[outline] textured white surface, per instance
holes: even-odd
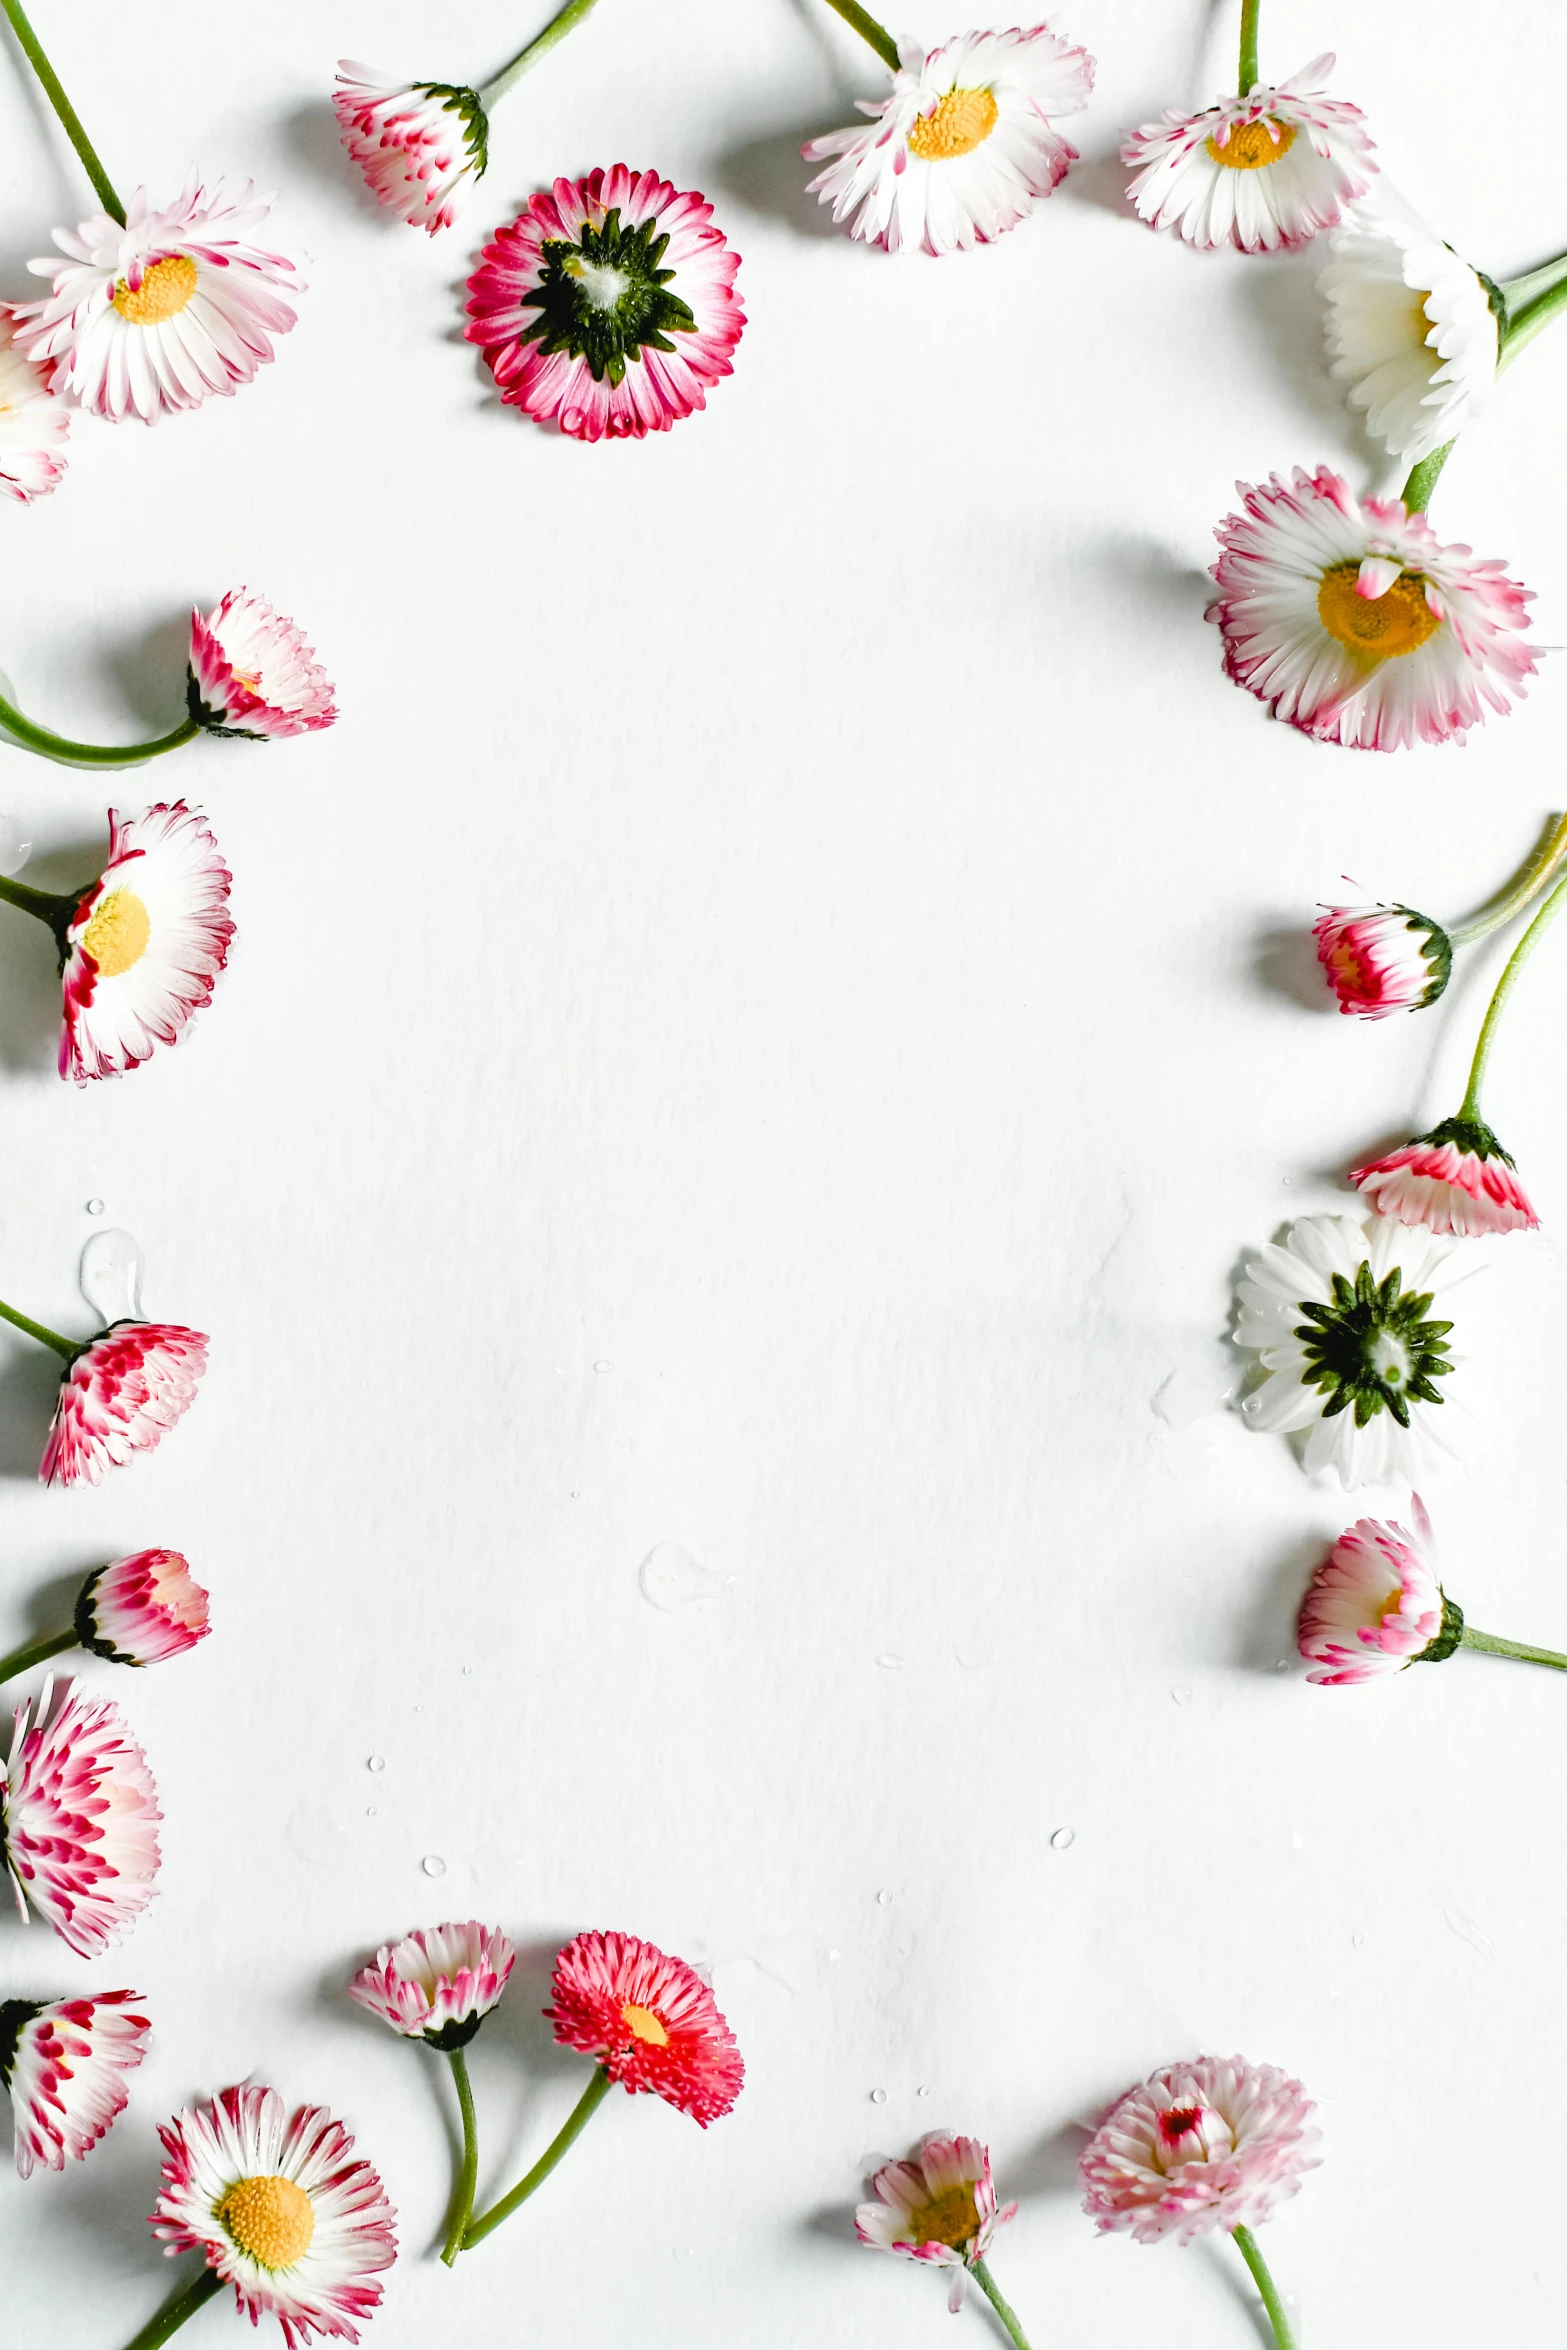
[[[1453,916],[1502,878],[1564,795],[1561,679],[1460,748],[1381,758],[1314,748],[1222,681],[1202,578],[1234,478],[1323,457],[1372,478],[1321,363],[1316,263],[1190,256],[1121,205],[1117,129],[1226,85],[1233,13],[1184,0],[1080,0],[1058,21],[1102,60],[1080,168],[1028,226],[972,258],[895,263],[842,240],[803,198],[794,147],[880,78],[819,6],[605,5],[498,115],[492,169],[457,230],[434,243],[376,215],[339,155],[325,102],[336,55],[451,76],[484,71],[529,29],[491,0],[459,26],[405,0],[39,10],[39,27],[121,183],[177,187],[191,158],[278,185],[277,242],[310,260],[300,326],[252,388],[153,430],[80,424],[61,495],[7,516],[3,666],[41,719],[127,739],[178,712],[183,610],[247,582],[302,622],[340,688],[333,734],[268,750],[206,742],[140,777],[84,779],[0,750],[0,802],[38,841],[30,879],[86,874],[112,797],[201,799],[236,872],[234,963],[184,1047],[82,1096],[55,1081],[47,942],[0,908],[0,1293],[74,1331],[89,1198],[146,1248],[146,1308],[213,1333],[206,1392],[162,1451],[89,1494],[35,1488],[52,1374],[40,1351],[0,1338],[1,1641],[23,1638],[95,1561],[150,1541],[182,1545],[213,1592],[216,1634],[196,1655],[139,1679],[97,1664],[149,1747],[168,1812],[161,1896],[122,1952],[88,1969],[39,1927],[0,1926],[0,1992],[131,1983],[151,2000],[158,2045],[110,2141],[72,2177],[0,2185],[7,2310],[52,2350],[116,2350],[170,2287],[147,2231],[158,2117],[252,2068],[343,2113],[385,2173],[405,2234],[375,2350],[468,2337],[666,2350],[956,2344],[938,2282],[845,2241],[862,2161],[944,2121],[985,2134],[1021,2211],[994,2264],[1037,2344],[1252,2341],[1234,2256],[1095,2242],[1071,2187],[1081,2121],[1151,2064],[1203,2048],[1284,2063],[1320,2097],[1326,2163],[1265,2239],[1313,2345],[1553,2343],[1566,2279],[1549,2102],[1562,2065],[1561,1687],[1480,1657],[1363,1693],[1316,1693],[1278,1669],[1306,1567],[1354,1510],[1205,1400],[1238,1254],[1294,1210],[1333,1205],[1351,1158],[1453,1108],[1481,996],[1473,973],[1436,1015],[1362,1030],[1324,1010],[1300,935],[1340,876]],[[654,444],[579,449],[502,412],[456,337],[469,254],[541,178],[623,158],[705,188],[741,254],[750,328],[708,411]],[[537,2019],[549,1950],[580,1925],[624,1925],[710,1966],[751,2068],[740,2108],[706,2137],[653,2100],[613,2102],[538,2201],[449,2277],[432,2258],[448,2182],[443,2078],[343,2001],[346,1974],[380,1938],[477,1910],[531,1953],[473,2061],[497,2186],[541,2146],[582,2078]],[[1567,955],[1558,941],[1518,995],[1488,1097],[1548,1229],[1495,1247],[1460,1335],[1477,1409],[1472,1467],[1430,1491],[1455,1593],[1483,1627],[1567,1646],[1557,1336],[1566,1307],[1567,1109],[1558,1080]],[[1557,156],[1526,100],[1567,75],[1567,20],[1545,0],[1403,12],[1276,0],[1265,69],[1335,46],[1391,172],[1468,257],[1506,274],[1567,242]],[[1523,362],[1442,485],[1435,519],[1534,585],[1539,638],[1567,636],[1562,347]],[[78,173],[6,58],[0,76],[0,287],[85,207]],[[650,1605],[638,1569],[669,1543],[726,1579],[684,1610]],[[223,2309],[183,2338],[240,2339]]]

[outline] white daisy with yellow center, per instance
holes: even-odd
[[[1334,259],[1318,280],[1327,305],[1327,341],[1334,377],[1347,388],[1350,404],[1364,412],[1367,429],[1407,466],[1427,458],[1479,417],[1498,373],[1499,327],[1493,288],[1420,221],[1379,214],[1348,221],[1331,239]]]
[[[122,1073],[147,1058],[156,1044],[174,1042],[193,1012],[209,1003],[216,978],[224,965],[234,928],[226,910],[231,878],[203,817],[180,802],[126,815],[111,810],[110,857],[97,881],[84,890],[64,934],[62,978],[65,1023],[60,1052],[61,1074],[79,1081]]]

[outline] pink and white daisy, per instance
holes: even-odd
[[[1317,2166],[1320,2134],[1309,2122],[1315,2108],[1301,2084],[1274,2066],[1206,2057],[1164,2068],[1125,2093],[1082,2153],[1079,2173],[1086,2213],[1096,2219],[1100,2233],[1128,2230],[1139,2243],[1171,2238],[1182,2243],[1216,2228],[1253,2227],[1266,2219],[1278,2202],[1297,2193],[1302,2173]]]
[[[1424,460],[1479,417],[1495,383],[1500,347],[1498,317],[1489,283],[1421,221],[1388,205],[1345,222],[1332,236],[1333,260],[1318,281],[1328,309],[1327,340],[1333,377],[1346,387],[1350,404],[1365,413],[1367,430],[1407,467]]]
[[[962,2305],[969,2270],[986,2256],[996,2231],[1016,2215],[1017,2203],[998,2208],[987,2147],[975,2139],[935,2132],[923,2138],[914,2161],[893,2161],[877,2171],[870,2183],[873,2200],[858,2206],[855,2224],[858,2241],[868,2246],[955,2271],[948,2304],[955,2313]]]
[[[828,165],[808,186],[857,240],[939,256],[991,241],[1026,218],[1036,200],[1050,195],[1078,155],[1054,127],[1054,119],[1082,111],[1092,92],[1095,66],[1089,54],[1040,24],[1030,29],[975,31],[955,36],[933,50],[910,38],[899,42],[900,66],[885,100],[856,102],[874,126],[843,129],[812,140],[801,149],[805,160]]]
[[[1378,166],[1359,108],[1327,96],[1324,85],[1335,59],[1326,53],[1277,86],[1261,85],[1193,116],[1173,112],[1124,136],[1121,160],[1136,173],[1127,191],[1140,217],[1156,228],[1175,228],[1189,244],[1206,250],[1229,244],[1250,253],[1297,248],[1340,222],[1347,204],[1365,195]]]
[[[252,183],[204,182],[194,169],[176,202],[154,210],[143,187],[131,198],[124,227],[104,212],[54,236],[66,262],[40,258],[29,265],[33,273],[53,281],[51,294],[14,309],[17,340],[30,358],[54,365],[54,388],[93,413],[117,422],[133,416],[151,424],[167,413],[193,408],[211,394],[229,395],[275,355],[271,338],[291,330],[297,315],[281,295],[304,290],[291,261],[253,242],[268,215],[270,200],[257,196]]]
[[[329,727],[337,717],[331,684],[296,624],[276,612],[263,598],[243,589],[229,591],[210,615],[192,612],[187,700],[191,717],[207,731],[257,740],[284,738]]]
[[[51,1677],[35,1701],[24,1701],[16,1710],[9,1758],[0,1771],[0,1851],[25,1921],[30,1905],[82,1957],[94,1957],[126,1932],[151,1899],[160,1856],[156,1829],[161,1816],[151,1773],[117,1706]]]
[[[210,1630],[207,1593],[195,1580],[183,1555],[167,1549],[148,1549],[117,1560],[89,1575],[76,1604],[74,1626],[78,1643],[93,1654],[120,1664],[144,1667],[173,1658],[195,1646]]]
[[[1448,741],[1522,694],[1537,662],[1521,636],[1530,595],[1495,560],[1477,561],[1467,546],[1440,543],[1423,514],[1408,514],[1400,500],[1358,499],[1341,477],[1322,467],[1313,477],[1297,467],[1289,483],[1274,475],[1266,485],[1238,484],[1245,508],[1216,529],[1222,552],[1213,572],[1219,592],[1206,615],[1222,629],[1226,673],[1271,706],[1275,714],[1318,740],[1377,750]]]
[[[707,1984],[686,1964],[632,1935],[589,1932],[579,1935],[559,1953],[552,1978],[552,2004],[543,2011],[553,2024],[557,2041],[596,2058],[608,2076],[632,2093],[654,2092],[705,2127],[731,2110],[744,2082],[744,2060]]]
[[[151,2027],[148,2017],[135,2011],[142,1995],[124,1990],[45,2003],[20,2000],[0,2001],[0,2084],[9,2090],[13,2110],[17,2169],[24,2179],[39,2167],[62,2171],[67,2161],[82,2160],[105,2134],[128,2102],[125,2076],[143,2062]]]
[[[381,1948],[374,1963],[360,1970],[349,1986],[349,1996],[404,2037],[423,2039],[444,2052],[467,2044],[501,1996],[514,1965],[514,1946],[500,1929],[469,1921],[413,1931],[397,1944]]]
[[[1432,1004],[1444,991],[1451,975],[1452,945],[1447,933],[1436,923],[1405,906],[1372,905],[1357,907],[1327,906],[1314,928],[1319,960],[1344,1014],[1374,1019]]]
[[[1354,1685],[1397,1673],[1441,1644],[1447,1627],[1447,1608],[1432,1552],[1432,1527],[1423,1505],[1417,1495],[1412,1500],[1415,1534],[1397,1524],[1362,1518],[1347,1530],[1314,1575],[1299,1612],[1296,1644],[1310,1666],[1309,1681],[1326,1686]]]
[[[372,2314],[383,2296],[379,2277],[396,2259],[395,2215],[376,2170],[354,2154],[353,2136],[321,2106],[300,2107],[290,2118],[276,2090],[248,2082],[159,2127],[164,2150],[163,2183],[151,2224],[171,2256],[199,2250],[210,2268],[235,2289],[239,2310],[256,2323],[265,2311],[277,2317],[290,2350],[320,2335],[358,2342],[358,2325]]]
[[[1386,1156],[1352,1171],[1348,1180],[1364,1194],[1378,1214],[1445,1235],[1482,1236],[1538,1227],[1539,1219],[1515,1172],[1515,1163],[1483,1120],[1458,1116]]]
[[[477,93],[470,88],[430,82],[397,83],[365,64],[341,59],[333,104],[344,144],[378,201],[407,223],[434,233],[453,224],[465,183],[483,176],[487,161],[487,117]]]
[[[194,1013],[209,1004],[236,928],[227,911],[232,878],[203,816],[180,801],[135,812],[109,811],[110,841],[107,861],[97,880],[84,889],[61,936],[64,1025],[59,1048],[59,1073],[80,1083],[128,1072],[147,1059],[158,1044],[174,1044]]]
[[[69,411],[52,390],[50,366],[33,361],[16,343],[11,305],[0,303],[0,493],[23,504],[56,488],[67,467],[63,451],[69,428]]]
[[[746,321],[733,285],[739,260],[712,221],[712,206],[696,192],[677,193],[670,182],[617,165],[574,181],[561,178],[497,233],[469,281],[467,339],[481,347],[504,401],[578,439],[644,437],[704,407],[706,390],[732,371],[732,355]]]
[[[207,1336],[184,1326],[122,1321],[101,1332],[80,1349],[66,1366],[39,1475],[43,1484],[98,1484],[110,1468],[126,1463],[137,1450],[152,1450],[189,1407],[207,1363]]]

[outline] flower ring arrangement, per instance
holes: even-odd
[[[1567,1671],[1567,1654],[1480,1632],[1466,1622],[1463,1610],[1446,1595],[1440,1580],[1430,1519],[1418,1494],[1411,1498],[1412,1533],[1396,1523],[1363,1518],[1345,1531],[1313,1576],[1301,1606],[1297,1628],[1297,1648],[1310,1667],[1309,1681],[1327,1687],[1357,1686],[1401,1671],[1414,1662],[1445,1662],[1462,1648]]]

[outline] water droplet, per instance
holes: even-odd
[[[1276,1661],[1275,1669],[1280,1672],[1284,1672],[1290,1670],[1292,1660],[1288,1658],[1281,1658]]]
[[[89,1215],[98,1216],[104,1214],[105,1204],[102,1198],[95,1197],[88,1200],[85,1204],[86,1211]]]
[[[1052,1833],[1049,1840],[1052,1849],[1063,1850],[1070,1848],[1075,1843],[1075,1830],[1070,1827],[1061,1827]]]
[[[380,1773],[386,1769],[385,1757],[378,1753],[373,1753],[367,1758],[366,1769],[373,1773]]]
[[[568,435],[577,435],[581,430],[583,419],[581,410],[576,408],[566,408],[561,411],[560,418],[562,429]]]
[[[1189,1686],[1182,1685],[1171,1688],[1169,1693],[1173,1701],[1178,1705],[1184,1707],[1190,1703],[1193,1693]]]
[[[893,1899],[890,1889],[883,1888],[878,1890],[875,1898],[878,1905],[883,1906],[889,1905]]]
[[[646,1602],[663,1612],[677,1612],[710,1596],[712,1592],[723,1587],[730,1579],[701,1564],[684,1544],[667,1540],[656,1545],[643,1560],[638,1572],[638,1586]]]
[[[1234,1394],[1238,1376],[1230,1367],[1211,1360],[1198,1365],[1182,1364],[1167,1374],[1153,1394],[1152,1411],[1172,1430],[1182,1431],[1203,1418],[1219,1411]]]
[[[378,1806],[371,1805],[366,1808],[366,1817],[371,1818],[378,1816]]]
[[[962,1669],[977,1670],[987,1668],[992,1664],[993,1658],[991,1652],[979,1649],[959,1649],[956,1653],[957,1661]]]
[[[140,1246],[130,1233],[117,1228],[93,1233],[82,1248],[79,1273],[79,1286],[90,1309],[99,1317],[101,1326],[140,1317],[144,1256]]]
[[[32,841],[24,836],[24,829],[18,819],[7,814],[0,814],[0,875],[11,877],[20,873],[27,863],[32,851]]]
[[[614,1367],[613,1361],[608,1359],[601,1359],[594,1362],[592,1367],[595,1373],[601,1375],[607,1374],[613,1371]]]
[[[438,1878],[445,1874],[447,1865],[443,1857],[435,1854],[427,1854],[421,1864],[423,1872],[427,1877]]]
[[[475,1668],[470,1664],[465,1664],[462,1668],[462,1672],[465,1677],[472,1677]]]
[[[919,2099],[928,2099],[931,2093],[928,2085],[921,2085],[917,2087],[916,2094]]]
[[[870,2092],[870,2101],[877,2104],[884,2104],[886,2100],[886,2092],[883,2088],[877,2087]]]
[[[876,1666],[886,1670],[900,1670],[905,1660],[901,1655],[895,1652],[880,1652],[875,1659]]]
[[[1353,1947],[1360,1948],[1364,1946],[1365,1937],[1362,1932],[1355,1932],[1351,1938]]]
[[[1291,1840],[1291,1850],[1298,1851],[1304,1849],[1306,1840],[1302,1832],[1297,1828],[1292,1831]]]

